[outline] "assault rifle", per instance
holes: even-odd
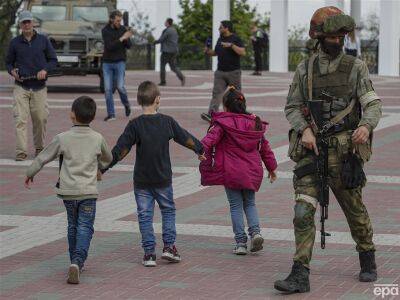
[[[313,100],[313,67],[315,59],[317,55],[313,54],[308,61],[307,74],[308,99],[307,104],[310,115],[312,128],[315,135],[319,155],[313,154],[315,158],[313,163],[301,167],[293,171],[298,178],[311,174],[316,174],[317,180],[317,190],[318,188],[317,200],[321,208],[321,213],[320,217],[321,227],[320,231],[321,235],[321,248],[325,249],[325,237],[331,235],[325,231],[325,222],[328,218],[329,194],[328,175],[328,148],[329,140],[328,131],[350,113],[354,107],[356,102],[355,98],[353,98],[349,105],[334,117],[327,121],[323,117],[323,108],[324,100]],[[326,92],[322,95],[332,98],[337,99]]]
[[[320,230],[321,238],[321,248],[325,249],[325,237],[331,235],[325,232],[325,222],[328,218],[329,195],[328,174],[328,139],[327,132],[331,126],[323,121],[323,106],[324,100],[310,100],[308,103],[309,110],[314,123],[314,129],[316,136],[316,142],[319,154],[320,155],[315,155],[315,171],[317,178],[317,182],[318,192],[317,199],[321,209],[320,214],[320,220],[321,226]]]
[[[31,80],[33,79],[37,79],[37,74],[34,75],[20,76],[21,81]],[[64,75],[60,72],[50,72],[50,73],[48,72],[46,76],[46,78],[51,77],[56,77]],[[18,69],[16,69],[17,75],[18,73]]]

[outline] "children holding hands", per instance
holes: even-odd
[[[28,189],[35,175],[41,170],[44,165],[58,157],[60,161],[59,179],[56,188],[57,196],[63,200],[67,212],[69,253],[71,263],[68,273],[68,283],[79,283],[81,272],[87,256],[94,229],[97,193],[97,181],[103,173],[123,159],[136,144],[136,157],[133,177],[138,219],[144,253],[142,264],[147,267],[156,266],[156,244],[153,227],[154,205],[156,201],[161,209],[163,250],[161,258],[170,262],[179,262],[181,258],[175,245],[176,237],[175,217],[176,213],[172,185],[172,172],[169,148],[169,143],[171,139],[196,153],[200,161],[201,183],[205,185],[224,185],[230,206],[230,210],[236,245],[234,253],[240,255],[247,254],[247,238],[243,217],[243,210],[247,219],[250,241],[250,252],[257,252],[263,248],[263,243],[255,200],[255,192],[259,190],[263,177],[262,161],[267,168],[271,182],[276,180],[277,163],[268,142],[264,136],[267,126],[260,118],[246,112],[246,101],[242,93],[231,86],[223,97],[224,112],[214,113],[208,133],[201,142],[184,129],[171,117],[158,112],[161,101],[160,92],[154,82],[144,81],[138,87],[137,100],[142,109],[142,114],[129,122],[111,152],[103,136],[89,127],[96,114],[96,103],[90,97],[84,96],[77,98],[73,103],[70,115],[73,125],[71,129],[55,136],[51,143],[38,155],[27,170],[25,184]]]

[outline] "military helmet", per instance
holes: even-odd
[[[310,27],[309,34],[310,38],[315,39],[322,37],[333,36],[343,36],[355,29],[355,23],[353,18],[347,15],[345,15],[343,11],[336,7],[332,6],[326,6],[316,10],[313,15],[310,22]]]

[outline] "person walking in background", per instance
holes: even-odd
[[[214,85],[212,93],[212,99],[210,102],[208,112],[201,114],[201,118],[207,122],[211,122],[211,113],[219,110],[223,95],[227,87],[231,85],[240,91],[241,89],[241,76],[240,57],[245,55],[246,53],[242,40],[237,35],[233,33],[233,23],[227,19],[221,22],[219,29],[220,37],[217,42],[214,51],[208,47],[205,47],[205,53],[210,56],[218,56],[218,67],[214,74]]]
[[[268,43],[269,41],[268,36],[265,31],[264,31],[260,28],[258,28],[257,24],[254,23],[251,30],[252,34],[251,39],[254,52],[255,66],[255,71],[251,74],[258,76],[262,75],[261,70],[262,72],[262,56],[263,50],[268,48]]]
[[[161,62],[160,77],[160,81],[159,86],[166,86],[166,64],[169,64],[170,68],[176,75],[181,82],[181,86],[185,86],[185,78],[177,65],[177,60],[176,62],[178,51],[178,41],[179,37],[176,29],[173,25],[173,18],[168,18],[165,22],[166,29],[165,27],[160,38],[153,43],[156,44],[161,43]]]
[[[35,157],[41,152],[44,146],[47,118],[49,113],[47,99],[47,92],[46,83],[48,72],[56,68],[57,64],[57,57],[54,49],[47,37],[36,32],[33,28],[33,17],[30,11],[22,11],[19,15],[19,23],[22,33],[11,40],[5,62],[9,74],[13,76],[15,80],[15,84],[13,93],[14,97],[13,110],[16,129],[16,161],[21,161],[27,159],[27,126],[29,115],[32,119],[33,138],[35,149]],[[24,77],[30,77],[31,79],[24,80]]]
[[[244,211],[248,225],[248,232],[250,239],[250,252],[254,253],[263,249],[263,238],[260,233],[260,225],[255,200],[255,192],[259,190],[263,177],[262,160],[268,171],[271,184],[276,178],[277,163],[268,141],[263,137],[267,127],[267,123],[261,121],[259,117],[248,113],[246,109],[246,100],[243,94],[231,86],[223,96],[224,112],[213,113],[210,130],[202,141],[205,151],[205,159],[200,164],[201,181],[202,185],[224,185],[229,204],[234,235],[236,245],[232,253],[238,255],[247,255],[247,238],[243,216]]]
[[[109,22],[102,30],[102,35],[104,42],[103,64],[102,68],[104,79],[104,84],[107,109],[107,115],[103,121],[110,121],[115,120],[115,113],[113,95],[114,82],[116,82],[116,87],[120,96],[121,101],[125,109],[125,114],[127,117],[131,114],[130,104],[128,100],[127,93],[125,86],[126,51],[131,47],[131,43],[130,38],[134,35],[132,31],[128,30],[123,26],[121,26],[122,14],[120,11],[116,10],[110,13]]]
[[[359,38],[356,34],[354,29],[353,31],[349,32],[344,38],[344,50],[346,54],[351,55],[358,58],[361,58],[361,43]]]

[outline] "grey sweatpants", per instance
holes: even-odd
[[[241,69],[227,72],[217,70],[214,74],[214,85],[212,93],[212,99],[209,106],[209,112],[214,111],[218,111],[221,103],[223,95],[228,86],[231,85],[235,86],[236,89],[241,90]]]

